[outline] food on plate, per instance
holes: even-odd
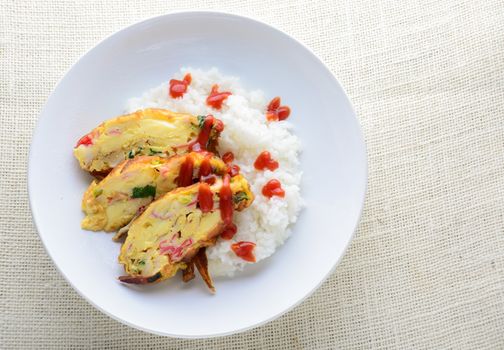
[[[124,161],[117,166],[101,181],[93,181],[84,194],[82,202],[82,209],[86,215],[81,224],[83,229],[96,231],[103,230],[108,232],[115,231],[125,226],[151,202],[162,195],[180,186],[188,186],[201,179],[210,181],[214,175],[224,175],[228,169],[227,165],[218,157],[208,152],[192,152],[186,154],[165,158],[157,156],[140,156]],[[120,235],[126,232],[121,230]]]
[[[122,282],[132,284],[148,284],[171,278],[181,269],[183,282],[194,280],[196,269],[211,291],[216,291],[211,276],[231,276],[246,266],[267,258],[287,239],[303,205],[300,190],[300,142],[293,132],[290,107],[283,105],[280,97],[266,99],[262,90],[246,91],[239,83],[237,78],[222,75],[216,70],[183,69],[175,77],[139,97],[128,100],[126,112],[132,113],[105,122],[79,140],[73,151],[82,168],[102,180],[94,180],[83,195],[82,206],[85,215],[81,225],[86,230],[118,231],[114,237],[116,241],[127,235],[120,249],[119,260],[127,274],[119,278]]]
[[[295,109],[288,106],[291,101],[287,96],[266,96],[262,90],[246,90],[238,78],[222,74],[215,68],[207,70],[184,68],[163,83],[128,101],[125,111],[133,111],[146,108],[163,108],[183,113],[198,115],[211,114],[225,124],[224,130],[220,133],[217,150],[234,174],[238,172],[247,179],[256,198],[250,207],[234,215],[234,228],[228,227],[219,237],[214,245],[207,248],[208,268],[212,276],[231,276],[251,264],[253,259],[258,262],[272,255],[288,238],[303,205],[300,188],[302,173],[300,167],[301,144],[295,133]],[[176,85],[184,92],[175,98],[170,95],[170,85]],[[246,253],[253,248],[253,258]],[[187,81],[188,74],[191,78],[188,84],[179,82]],[[170,84],[170,79],[177,81]]]
[[[233,210],[240,211],[250,206],[254,200],[254,196],[246,179],[240,175],[233,177],[226,175],[222,178],[217,179],[213,184],[202,182],[186,187],[178,188],[166,194],[150,204],[140,216],[133,221],[126,239],[122,246],[119,261],[123,264],[128,275],[120,278],[122,282],[138,284],[145,284],[159,281],[173,277],[179,269],[191,269],[190,265],[194,263],[198,269],[205,269],[206,262],[201,260],[201,256],[195,262],[193,259],[201,248],[214,245],[218,236],[227,226],[232,224]],[[207,277],[207,281],[211,290],[213,288]]]
[[[218,136],[224,126],[220,121],[210,116],[197,116],[181,113],[176,113],[165,109],[151,108],[146,108],[104,122],[80,139],[74,149],[74,155],[78,160],[81,168],[97,175],[104,175],[124,160],[133,158],[138,155],[156,155],[162,157],[169,157],[173,155],[206,149],[210,151],[215,151]]]

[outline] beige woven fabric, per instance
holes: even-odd
[[[449,349],[504,349],[504,4],[503,0],[366,1],[244,1],[238,0],[172,1],[28,1],[0,0],[0,250],[0,349],[82,348],[225,349]],[[150,335],[115,322],[82,300],[61,277],[44,251],[31,221],[26,188],[26,168],[30,139],[38,114],[52,88],[75,60],[108,34],[144,18],[178,9],[203,7],[255,16],[279,27],[308,45],[324,60],[346,88],[356,108],[367,141],[369,157],[369,190],[362,221],[353,244],[335,273],[312,297],[283,317],[267,325],[239,335],[209,340],[177,340]]]

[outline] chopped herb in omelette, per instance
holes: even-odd
[[[205,118],[207,117],[200,115],[198,117],[197,115],[198,121],[198,125],[200,129],[202,129],[205,121]]]
[[[147,185],[143,187],[134,187],[132,190],[132,198],[138,198],[155,197],[156,191],[156,187],[151,185]]]
[[[154,155],[159,154],[164,152],[162,151],[151,148],[149,148],[149,155]]]
[[[241,192],[237,192],[233,197],[233,201],[234,203],[238,203],[245,200],[248,200],[249,198],[246,192],[240,191]]]

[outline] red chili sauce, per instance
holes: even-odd
[[[210,93],[206,101],[207,105],[212,107],[216,109],[221,109],[224,101],[225,100],[233,93],[229,92],[219,92],[218,89],[218,85],[216,84],[214,85],[213,85]]]
[[[263,151],[257,158],[254,163],[254,167],[258,170],[262,170],[269,169],[270,171],[274,171],[275,170],[279,167],[279,163],[273,159],[272,160],[271,154],[267,151]]]
[[[231,245],[231,248],[236,255],[244,260],[251,262],[255,262],[256,260],[255,256],[253,253],[254,249],[256,245],[255,243],[246,241],[240,241]]]
[[[282,189],[281,184],[278,180],[274,179],[272,179],[265,184],[262,189],[262,194],[266,197],[270,198],[274,196],[282,197],[282,199],[285,195],[285,191]]]
[[[210,185],[204,182],[199,183],[198,198],[199,207],[203,213],[207,213],[213,210],[213,194],[210,188]]]
[[[192,151],[199,151],[206,150],[207,145],[209,140],[212,128],[215,124],[217,132],[217,126],[219,126],[223,123],[219,120],[216,119],[211,115],[206,116],[199,134],[198,135],[197,139],[189,144],[189,149]]]
[[[172,98],[176,98],[181,97],[186,93],[188,87],[192,80],[191,74],[189,73],[184,76],[183,80],[171,79],[169,83],[170,87],[169,88],[169,93]]]
[[[184,187],[192,185],[193,181],[193,177],[194,161],[192,157],[188,156],[181,165],[177,181],[178,186],[180,187]]]
[[[224,222],[225,226],[228,226],[232,224],[233,212],[233,200],[232,191],[230,185],[230,177],[227,173],[223,178],[223,182],[219,194],[219,204],[221,215],[221,217]]]
[[[234,164],[228,166],[228,173],[229,173],[231,177],[233,177],[239,174],[240,170],[240,167],[238,165]]]
[[[233,152],[227,152],[222,156],[222,160],[227,164],[232,163],[234,159],[234,155]]]
[[[199,171],[199,179],[201,180],[209,176],[212,172],[212,168],[210,160],[211,154],[207,154],[209,155],[206,155],[200,164]]]
[[[88,134],[79,139],[75,147],[76,148],[81,145],[83,145],[88,146],[93,144],[93,141],[91,137],[91,134]]]
[[[280,97],[276,97],[272,99],[267,108],[266,117],[268,121],[280,121],[284,120],[288,118],[290,114],[290,109],[287,105],[281,106],[281,101]]]
[[[223,231],[220,236],[223,239],[228,240],[232,239],[237,232],[237,226],[233,223],[232,223],[226,227]]]

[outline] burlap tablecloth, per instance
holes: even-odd
[[[195,349],[199,348],[256,349],[458,348],[475,349],[504,349],[504,1],[482,1],[382,1],[242,1],[238,0],[174,1],[28,1],[0,0],[0,177],[0,348],[116,348]],[[177,340],[150,335],[122,325],[99,312],[78,296],[55,269],[40,242],[31,220],[26,187],[26,166],[31,135],[39,112],[50,92],[71,64],[106,35],[144,18],[173,10],[205,7],[258,17],[284,30],[312,48],[334,72],[348,92],[354,104],[367,141],[369,160],[369,189],[363,217],[355,239],[340,266],[324,285],[300,306],[274,322],[243,334],[208,340]]]

